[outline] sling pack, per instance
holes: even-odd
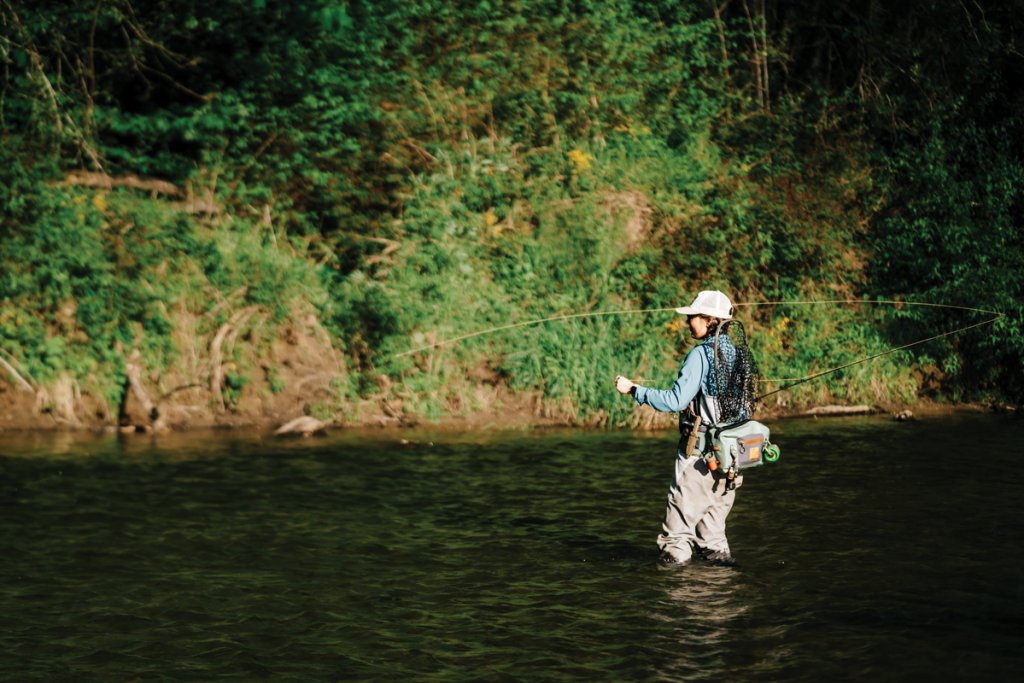
[[[756,367],[747,346],[745,330],[736,320],[726,324],[734,327],[739,339],[739,345],[727,334],[720,339],[722,324],[716,325],[712,346],[706,341],[702,344],[712,355],[708,359],[720,415],[724,414],[726,419],[707,427],[703,447],[703,454],[709,470],[723,473],[727,479],[726,490],[735,489],[737,476],[742,470],[762,465],[765,461],[773,462],[779,458],[779,449],[769,443],[770,432],[767,426],[749,417],[738,419],[738,415],[750,415],[754,407],[753,386]],[[699,415],[698,405],[694,404],[691,411]],[[702,384],[698,397],[706,390]]]
[[[762,423],[749,419],[728,424],[714,426],[708,429],[711,452],[723,472],[738,471],[762,465],[766,459],[770,461],[774,459],[771,452],[766,455],[769,444],[770,429]]]

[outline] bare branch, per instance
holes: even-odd
[[[96,169],[102,171],[103,164],[98,154],[87,141],[85,136],[70,114],[63,110],[59,101],[58,94],[46,72],[45,63],[39,50],[32,44],[31,37],[14,8],[7,0],[2,0],[12,23],[21,35],[24,42],[21,47],[28,55],[32,66],[32,70],[39,82],[43,91],[53,110],[54,124],[58,135],[63,135],[65,122],[66,123],[80,149],[91,159]],[[58,66],[62,63],[58,59]]]
[[[0,358],[0,367],[4,368],[19,387],[25,391],[30,392],[34,391],[33,387],[21,376],[13,366],[4,359]]]
[[[63,182],[64,185],[71,186],[95,187],[109,189],[116,187],[125,187],[148,191],[155,194],[162,194],[173,197],[181,196],[182,192],[178,187],[167,181],[149,178],[142,178],[133,174],[115,177],[102,173],[96,173],[77,171],[69,174]]]
[[[194,388],[201,388],[205,386],[202,382],[193,382],[177,386],[162,394],[159,400],[161,403],[174,394],[180,391],[183,391]]]
[[[139,64],[140,68],[164,80],[178,90],[203,102],[210,102],[216,98],[216,93],[209,93],[203,94],[195,91],[174,79],[170,75],[144,64]]]
[[[36,382],[29,373],[13,354],[1,348],[0,349],[0,353],[7,357],[12,365],[12,367],[16,366],[20,373],[27,377],[29,384],[33,387],[37,386]]]

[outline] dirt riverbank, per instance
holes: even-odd
[[[230,406],[223,407],[208,399],[208,392],[194,386],[146,403],[131,391],[119,415],[114,415],[85,393],[73,399],[74,413],[61,412],[35,393],[0,383],[0,431],[120,431],[126,433],[146,433],[206,429],[247,430],[268,435],[297,418],[306,417],[306,422],[294,430],[299,433],[329,429],[360,428],[402,429],[420,427],[445,431],[476,431],[562,427],[607,428],[607,419],[599,415],[587,420],[575,420],[534,395],[512,394],[502,387],[482,386],[477,401],[484,409],[440,416],[429,419],[402,411],[402,407],[384,399],[362,401],[349,406],[343,414],[333,414],[323,408],[334,399],[324,368],[297,367],[294,362],[281,366],[292,370],[294,390],[269,391],[267,386],[247,386]],[[791,410],[765,409],[758,411],[759,420],[774,420],[795,417],[825,418],[853,414],[876,414],[902,420],[946,415],[962,412],[1016,412],[1018,407],[1000,404],[952,403],[924,399],[909,405],[823,406]],[[677,416],[636,407],[627,427],[639,430],[674,429]]]

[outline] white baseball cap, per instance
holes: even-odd
[[[731,320],[733,307],[728,297],[722,292],[715,290],[700,291],[690,306],[674,308],[676,312],[682,315],[704,315],[725,320]]]

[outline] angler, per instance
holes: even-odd
[[[742,323],[733,319],[734,306],[723,292],[706,290],[699,293],[690,306],[675,308],[676,312],[686,317],[693,338],[701,342],[687,354],[672,389],[661,390],[644,387],[623,376],[616,377],[616,388],[620,393],[632,395],[638,405],[648,405],[661,412],[679,412],[681,436],[661,534],[658,538],[659,562],[666,564],[687,564],[696,550],[703,559],[722,564],[734,563],[726,536],[726,519],[735,501],[736,490],[744,480],[739,470],[778,458],[778,450],[768,443],[769,432],[766,426],[752,420],[757,372]]]

